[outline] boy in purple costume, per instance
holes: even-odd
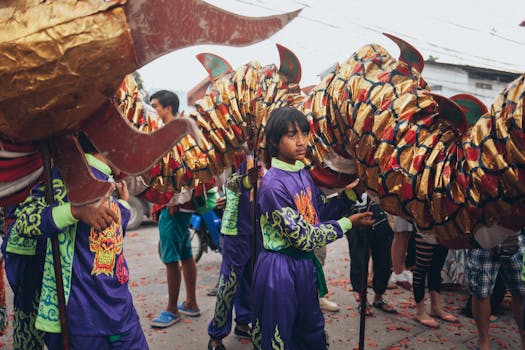
[[[130,216],[127,201],[129,195],[124,182],[114,184],[118,197],[110,196],[99,205],[71,206],[67,200],[67,190],[60,176],[59,170],[55,168],[52,173],[54,197],[55,202],[49,206],[44,199],[44,188],[41,184],[32,189],[31,194],[16,212],[16,220],[11,233],[32,238],[59,236],[66,302],[66,310],[71,338],[71,349],[132,349],[143,350],[148,348],[132,299],[128,286],[129,274],[127,264],[123,254],[123,243],[124,231]],[[37,328],[46,331],[46,345],[51,350],[62,348],[54,277],[50,244],[48,244],[42,284],[42,292],[36,324]],[[84,135],[80,133],[79,140],[86,154],[86,158],[96,179],[107,181],[112,179],[112,173],[119,170],[109,166],[102,155],[95,149]]]
[[[241,337],[249,337],[251,330],[249,325],[254,317],[251,311],[251,293],[252,271],[251,263],[253,231],[252,227],[253,209],[253,202],[250,198],[251,191],[258,177],[258,167],[252,167],[247,171],[247,160],[241,164],[238,171],[229,178],[226,184],[226,208],[222,219],[221,238],[223,246],[221,267],[214,316],[208,327],[208,332],[210,339],[208,346],[208,350],[226,350],[221,340],[230,333],[232,324],[232,310],[235,305],[236,320],[235,334]]]
[[[259,254],[255,269],[255,275],[253,287],[254,293],[255,324],[252,333],[252,342],[255,349],[326,349],[328,345],[324,328],[324,319],[319,304],[319,297],[326,295],[326,284],[320,263],[315,257],[313,250],[338,239],[353,226],[372,225],[371,212],[358,213],[349,217],[343,217],[343,213],[348,210],[357,195],[349,187],[343,195],[328,201],[316,187],[301,161],[306,155],[309,126],[305,116],[296,109],[286,107],[276,109],[271,113],[266,129],[267,156],[271,157],[271,167],[263,178],[259,192],[258,206],[261,214],[260,223],[265,250]]]

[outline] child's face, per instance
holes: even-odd
[[[297,160],[301,160],[305,158],[307,147],[307,140],[308,132],[301,131],[297,124],[295,125],[290,124],[288,128],[288,132],[281,137],[278,147],[278,159],[287,163],[294,164]]]

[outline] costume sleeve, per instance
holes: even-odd
[[[237,173],[235,173],[230,176],[226,182],[226,188],[238,194],[241,194],[251,190],[251,186],[246,175],[241,174]]]
[[[314,186],[315,196],[317,202],[317,206],[319,213],[319,217],[321,221],[326,220],[338,219],[339,218],[346,215],[349,215],[350,210],[356,201],[356,193],[352,190],[345,191],[335,196],[328,198],[318,187]]]
[[[305,251],[309,251],[324,246],[333,241],[341,237],[345,231],[351,229],[351,223],[348,218],[344,218],[337,221],[333,220],[311,224],[304,219],[299,213],[290,195],[283,185],[279,187],[274,187],[269,190],[265,190],[261,189],[259,204],[261,211],[261,228],[264,234],[270,237],[281,236],[294,248]],[[315,210],[312,206],[311,210]]]
[[[53,181],[54,199],[54,203],[47,205],[45,198],[44,185],[40,184],[34,187],[31,191],[29,196],[19,207],[15,212],[16,220],[13,227],[21,236],[36,238],[41,237],[49,238],[63,231],[64,228],[76,223],[77,221],[71,214],[71,208],[69,203],[67,203],[66,189],[65,185],[61,179],[54,177]]]

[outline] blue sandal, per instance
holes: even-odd
[[[151,327],[156,328],[165,328],[169,327],[173,325],[181,320],[181,316],[178,314],[174,314],[170,312],[166,311],[161,311],[158,317],[152,320],[151,325]]]
[[[178,305],[177,307],[180,313],[187,316],[193,317],[197,317],[201,315],[200,309],[190,309],[186,307],[185,306],[184,301],[181,301]]]

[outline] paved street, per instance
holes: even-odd
[[[198,265],[197,297],[202,314],[200,318],[184,318],[182,322],[163,330],[155,330],[149,327],[149,322],[164,307],[167,300],[167,290],[164,267],[157,255],[158,232],[156,227],[150,224],[128,233],[125,243],[126,255],[130,269],[130,283],[136,308],[138,309],[151,350],[168,349],[206,349],[208,339],[207,325],[213,314],[215,298],[206,296],[206,290],[216,282],[220,263],[220,255],[216,253],[205,254]],[[441,328],[434,330],[427,329],[413,320],[414,302],[410,293],[399,288],[387,291],[386,299],[396,305],[399,315],[387,315],[375,309],[375,316],[367,319],[365,345],[367,349],[475,349],[476,332],[473,320],[460,316],[460,324],[449,324],[441,323]],[[339,303],[341,307],[341,312],[325,314],[331,349],[340,350],[358,348],[359,317],[355,301],[349,288],[349,263],[347,242],[344,238],[328,246],[328,257],[325,272],[330,292],[330,299]],[[518,337],[509,310],[505,310],[505,314],[500,316],[497,322],[491,323],[491,330],[493,349],[519,349]],[[459,315],[458,309],[465,303],[466,295],[462,292],[443,292],[446,310]],[[250,348],[247,342],[242,342],[232,335],[224,340],[227,350],[246,350]],[[11,349],[10,335],[0,337],[1,349]],[[12,303],[12,294],[8,294],[8,303]],[[184,298],[184,287],[182,286],[180,295]]]

